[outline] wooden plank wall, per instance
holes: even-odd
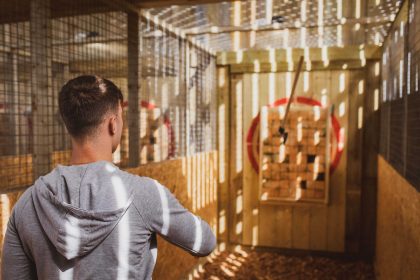
[[[244,174],[243,181],[244,203],[244,224],[243,243],[249,245],[269,246],[302,249],[340,251],[344,250],[344,208],[345,174],[346,152],[344,155],[336,173],[331,177],[331,201],[329,206],[321,205],[295,205],[282,203],[278,204],[260,204],[258,198],[258,174],[252,169],[245,149],[244,151]],[[286,92],[290,89],[294,74],[290,72],[282,73],[244,74],[244,115],[244,134],[248,131],[252,118],[257,115],[260,107],[273,102],[277,99],[287,96]],[[305,96],[320,100],[322,95],[328,96],[330,102],[338,108],[342,101],[348,107],[346,100],[350,79],[345,80],[345,92],[339,93],[339,76],[342,72],[348,77],[350,71],[314,71],[303,73],[297,87],[297,96]],[[346,130],[347,113],[339,119]],[[304,80],[309,85],[304,87]]]
[[[249,72],[232,65],[237,73],[231,73],[232,119],[231,127],[232,135],[231,182],[232,206],[230,215],[232,219],[231,227],[234,231],[240,223],[242,227],[242,234],[232,234],[231,242],[251,245],[339,252],[359,252],[361,242],[367,243],[372,242],[371,227],[367,223],[374,221],[374,214],[368,204],[374,203],[375,187],[375,175],[370,169],[366,171],[367,164],[376,164],[371,158],[376,156],[375,137],[368,136],[378,132],[375,104],[375,91],[379,86],[379,77],[376,73],[377,54],[372,50],[370,57],[375,59],[365,62],[367,66],[341,69],[335,66],[331,69],[315,70],[303,73],[297,86],[297,96],[306,96],[320,101],[326,97],[329,106],[334,104],[334,112],[340,123],[345,142],[341,160],[330,180],[330,200],[328,205],[293,204],[281,203],[260,203],[258,199],[258,174],[254,171],[248,158],[245,138],[252,121],[262,107],[278,99],[286,96],[286,91],[290,90],[294,75],[294,72],[275,72],[261,73],[255,72],[255,65]],[[237,170],[241,156],[243,162],[242,173]],[[363,188],[369,188],[362,202]],[[367,176],[370,181],[366,185],[362,184]],[[241,134],[238,130],[242,130],[242,142],[237,139]],[[242,99],[242,108],[238,107],[240,103],[239,95]],[[238,155],[238,148],[242,148],[242,155]],[[238,117],[240,113],[243,117],[242,124]],[[360,218],[367,212],[367,219]]]
[[[375,267],[377,279],[405,279],[410,280],[418,279],[420,274],[420,268],[419,264],[420,260],[420,193],[404,178],[381,156],[379,156],[378,163],[378,191],[376,239],[376,254]],[[399,191],[395,191],[397,187]]]

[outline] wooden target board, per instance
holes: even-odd
[[[328,139],[330,139],[329,126],[330,121],[327,109],[320,107],[307,108],[309,106],[295,105],[290,111],[286,121],[286,130],[288,134],[287,143],[283,144],[279,133],[279,129],[284,113],[284,105],[276,108],[268,107],[263,107],[261,111],[260,126],[260,157],[261,169],[259,173],[260,201],[316,202],[323,203],[328,203],[329,156]]]

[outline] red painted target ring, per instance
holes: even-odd
[[[253,168],[258,174],[259,170],[259,164],[257,160],[259,157],[259,145],[254,145],[255,140],[259,144],[259,135],[256,135],[257,129],[259,125],[260,121],[260,112],[253,120],[250,127],[248,131],[246,139],[247,151],[248,157]],[[332,111],[331,116],[331,126],[333,130],[335,141],[334,157],[330,165],[330,175],[334,172],[338,165],[340,161],[343,152],[344,146],[344,135],[342,135],[340,123]],[[315,107],[323,107],[321,102],[307,97],[297,97],[292,101],[300,104]],[[287,104],[289,98],[283,98],[277,100],[267,106],[270,108],[278,107]]]

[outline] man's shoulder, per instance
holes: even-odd
[[[142,184],[148,184],[154,181],[156,180],[146,176],[142,176],[128,171],[127,170],[119,169],[119,174],[123,177],[136,183]]]
[[[160,183],[156,180],[152,178],[145,176],[143,176],[128,172],[120,169],[121,175],[125,177],[129,182],[132,187],[136,193],[148,193],[148,192],[156,190],[157,188]]]
[[[32,194],[33,186],[32,186],[28,188],[20,195],[18,195],[18,198],[16,202],[13,207],[13,211],[12,212],[16,219],[17,218],[18,218],[23,215],[21,214],[27,209],[27,205],[31,203],[32,201]]]
[[[25,190],[23,192],[19,197],[17,202],[16,202],[15,206],[24,207],[31,198],[32,196],[32,191],[34,187],[33,185],[31,186]]]

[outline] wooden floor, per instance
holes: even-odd
[[[194,279],[209,279],[213,280],[230,279],[245,279],[258,280],[262,279],[266,280],[273,279],[337,279],[375,279],[372,265],[361,261],[352,261],[340,260],[323,257],[299,256],[287,256],[279,253],[267,252],[245,251],[241,250],[237,251],[224,251],[213,257],[199,269]]]

